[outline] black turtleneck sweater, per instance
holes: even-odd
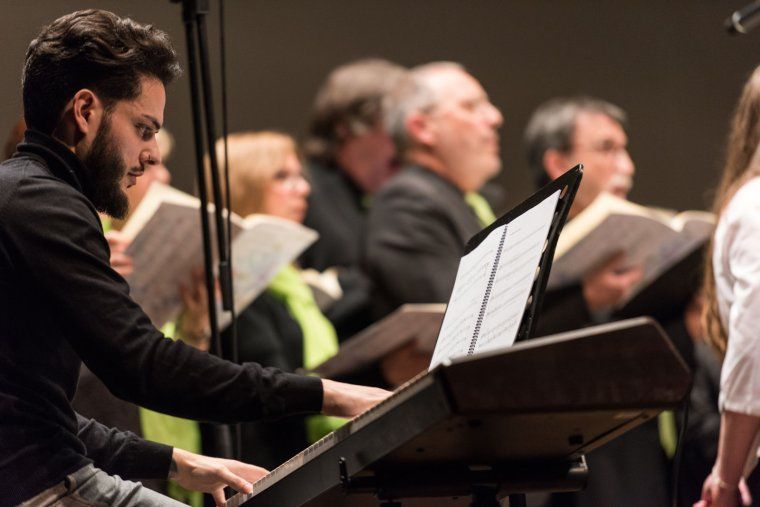
[[[61,143],[41,133],[28,130],[16,156],[0,165],[0,505],[14,505],[63,480],[66,475],[92,462],[105,471],[136,479],[166,477],[172,449],[143,441],[131,434],[113,431],[76,415],[69,404],[75,392],[81,360],[119,397],[148,408],[191,419],[228,422],[320,410],[323,395],[320,379],[291,375],[251,363],[236,365],[163,337],[129,295],[129,285],[109,267],[109,252],[96,211],[89,199],[92,183],[82,162]]]

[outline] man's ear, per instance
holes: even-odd
[[[80,89],[74,96],[71,102],[71,110],[74,122],[78,131],[85,137],[92,132],[96,132],[102,120],[104,113],[104,105],[94,92],[88,89]]]
[[[431,131],[427,116],[420,112],[412,112],[407,118],[405,122],[405,126],[410,138],[419,144],[426,146],[434,145],[435,138],[435,134]]]
[[[555,180],[571,168],[569,158],[562,152],[556,149],[549,149],[545,151],[543,158],[543,165],[550,180]]]

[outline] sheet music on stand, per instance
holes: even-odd
[[[532,320],[546,284],[546,278],[551,262],[551,256],[546,256],[547,250],[553,252],[561,228],[564,222],[582,173],[580,164],[470,240],[460,263],[452,292],[430,365],[430,370],[448,360],[511,345],[518,339],[527,339],[532,329]]]

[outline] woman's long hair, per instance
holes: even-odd
[[[745,85],[731,122],[726,151],[726,158],[720,182],[717,189],[712,209],[718,220],[725,207],[740,187],[749,179],[760,174],[760,160],[758,160],[758,147],[760,143],[760,65],[753,72]],[[708,341],[721,356],[725,355],[728,336],[719,314],[712,260],[714,246],[714,239],[710,244],[705,264],[703,287],[706,303],[702,317]]]

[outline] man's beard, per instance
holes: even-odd
[[[110,118],[106,116],[103,123],[96,135],[89,153],[85,156],[83,161],[90,174],[92,184],[91,201],[97,210],[114,218],[121,219],[125,218],[129,209],[128,199],[121,186],[124,177],[126,173],[126,166],[122,160],[115,142],[112,137]]]

